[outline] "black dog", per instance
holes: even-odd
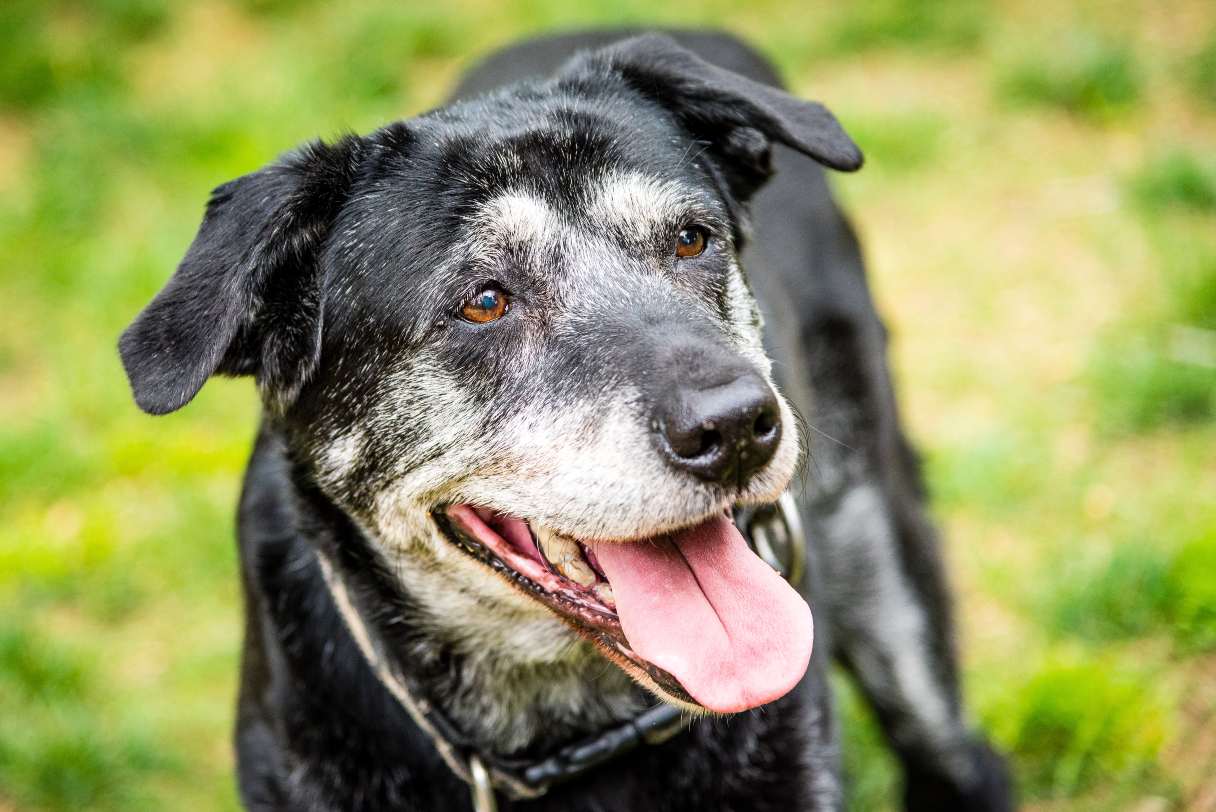
[[[124,334],[120,347],[138,404],[152,414],[180,409],[213,373],[255,376],[266,410],[239,511],[247,622],[236,742],[242,799],[251,810],[428,810],[510,808],[545,810],[835,810],[842,804],[837,731],[825,672],[832,653],[856,676],[905,767],[907,806],[926,809],[1007,809],[1012,801],[1003,761],[968,731],[960,700],[947,594],[912,450],[901,432],[885,362],[884,334],[868,293],[857,243],[815,164],[856,170],[862,155],[823,106],[787,95],[769,65],[738,41],[721,35],[575,35],[532,42],[495,55],[468,76],[449,106],[367,135],[311,145],[215,191],[198,235],[173,279]],[[804,600],[749,549],[730,514],[781,500],[802,452],[810,456],[808,482],[793,486],[799,509],[764,532],[794,534],[800,518],[811,551],[798,590],[816,606],[818,641]],[[793,403],[813,428],[800,448]]]

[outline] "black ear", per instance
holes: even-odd
[[[137,404],[152,415],[175,411],[191,400],[211,374],[253,374],[271,407],[282,409],[296,397],[315,367],[320,352],[322,288],[317,256],[353,182],[361,151],[359,140],[350,136],[334,144],[312,143],[266,168],[218,187],[212,194],[200,229],[174,276],[122,335],[118,346]]]
[[[597,61],[620,74],[634,89],[674,112],[686,128],[717,151],[740,164],[737,168],[759,180],[768,176],[768,139],[784,144],[835,170],[854,171],[862,165],[864,156],[833,115],[819,103],[798,99],[781,89],[712,64],[661,34],[646,34],[620,42],[588,57],[593,64]]]

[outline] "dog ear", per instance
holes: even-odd
[[[780,142],[832,169],[854,171],[862,166],[863,155],[832,114],[820,103],[798,99],[781,89],[709,63],[662,34],[646,34],[612,45],[592,57],[603,60],[636,90],[673,112],[694,136],[708,142],[712,149],[736,164],[725,168],[741,173],[734,180],[750,194],[770,174],[768,141]]]
[[[315,141],[264,169],[222,185],[213,192],[198,233],[173,277],[121,336],[118,348],[137,403],[146,413],[163,414],[177,410],[193,398],[211,374],[253,374],[270,407],[281,410],[292,402],[314,370],[320,354],[322,285],[317,259],[333,222],[346,199],[357,169],[362,143],[349,136],[330,146]]]

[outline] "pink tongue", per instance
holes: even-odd
[[[727,713],[742,711],[775,700],[793,688],[805,673],[812,650],[813,626],[810,607],[792,587],[753,552],[731,520],[723,516],[670,536],[629,543],[599,543],[593,548],[598,561],[611,584],[623,631],[634,653],[673,675],[696,701],[712,711]]]

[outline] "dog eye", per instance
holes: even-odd
[[[689,226],[680,230],[676,239],[675,253],[678,258],[688,258],[695,257],[703,253],[708,241],[708,235],[705,229],[699,226]]]
[[[505,292],[497,288],[489,287],[476,294],[464,303],[461,309],[461,316],[467,321],[480,324],[492,322],[501,318],[506,312],[508,308],[508,298]]]

